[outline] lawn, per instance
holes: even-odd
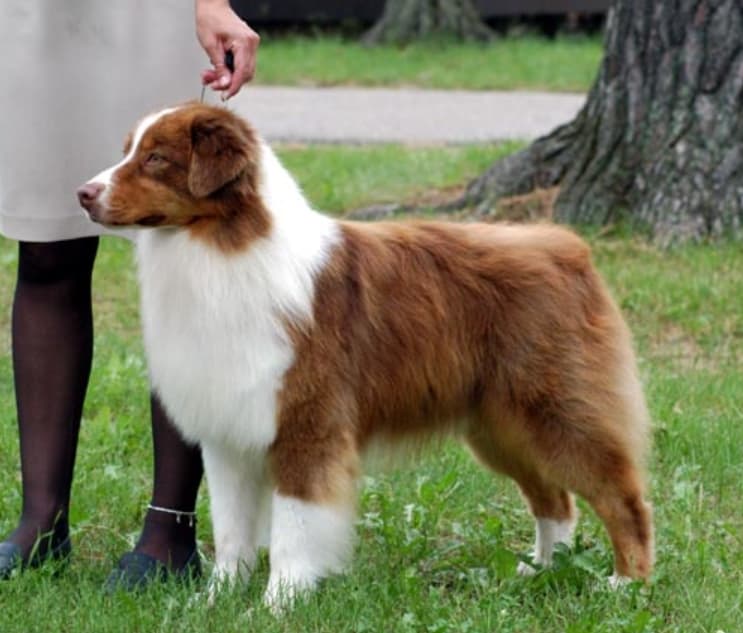
[[[84,417],[73,498],[74,557],[68,569],[56,579],[47,568],[0,585],[0,630],[4,633],[44,631],[162,631],[482,632],[736,632],[743,622],[743,379],[740,361],[743,344],[743,249],[733,244],[697,245],[664,252],[620,232],[591,239],[597,262],[624,311],[635,335],[654,424],[655,448],[651,464],[657,538],[657,570],[651,586],[631,585],[613,593],[603,578],[610,573],[611,553],[604,530],[584,504],[573,554],[560,556],[555,568],[528,580],[514,575],[518,557],[529,550],[533,537],[532,523],[512,483],[484,472],[455,444],[392,471],[367,476],[361,497],[356,558],[348,574],[334,578],[280,621],[259,606],[267,575],[265,558],[251,584],[225,592],[210,609],[186,587],[165,585],[140,596],[105,597],[99,589],[113,562],[135,540],[150,490],[150,442],[147,415],[146,371],[139,337],[135,280],[129,244],[115,239],[104,239],[95,275],[96,357]],[[286,148],[281,153],[318,207],[335,211],[398,197],[418,197],[434,188],[449,188],[475,174],[507,147],[413,149],[390,146],[369,148]],[[16,437],[7,328],[16,249],[10,241],[0,241],[0,535],[10,531],[20,508]],[[199,502],[201,549],[209,559],[213,554],[206,489]],[[341,171],[344,187],[336,190],[322,175]]]
[[[490,89],[512,90],[516,89],[587,92],[595,77],[602,54],[602,41],[599,35],[564,35],[551,39],[525,34],[499,38],[490,44],[448,44],[444,42],[422,42],[403,47],[392,46],[364,47],[356,40],[337,37],[275,36],[269,32],[263,34],[259,55],[256,82],[268,84],[325,86],[344,85],[383,86],[416,86],[424,88],[485,90]]]

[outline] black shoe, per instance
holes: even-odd
[[[37,568],[49,561],[66,562],[70,556],[71,550],[71,544],[69,536],[57,545],[42,551],[38,542],[27,561],[23,560],[21,549],[17,544],[7,541],[0,543],[0,580],[5,580],[11,577],[16,569],[20,570],[28,568]]]
[[[118,591],[130,591],[142,590],[154,582],[165,582],[171,578],[181,581],[195,580],[201,576],[202,572],[200,556],[198,550],[195,548],[181,569],[175,570],[171,569],[160,561],[146,554],[138,552],[129,552],[124,554],[119,561],[117,566],[108,577],[104,585],[104,593],[111,594]]]

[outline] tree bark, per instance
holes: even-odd
[[[473,182],[452,208],[473,207],[480,214],[491,213],[500,198],[527,193],[539,188],[560,187],[553,212],[556,220],[571,223],[607,224],[625,215],[649,230],[656,240],[666,244],[728,234],[743,235],[743,6],[739,0],[618,0],[607,15],[604,60],[583,109],[573,120],[514,155],[498,162]]]
[[[363,37],[363,42],[370,45],[384,43],[405,44],[415,40],[432,36],[441,36],[464,40],[485,41],[492,39],[493,33],[480,17],[471,0],[387,0],[381,18]]]

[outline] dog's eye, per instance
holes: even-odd
[[[145,161],[146,165],[151,166],[155,166],[160,165],[167,162],[165,157],[163,155],[156,152],[152,152],[146,157]]]

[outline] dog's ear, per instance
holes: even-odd
[[[191,125],[191,142],[192,146],[188,177],[188,187],[193,196],[199,198],[208,196],[235,179],[251,165],[254,159],[251,155],[255,150],[255,142],[248,128],[240,121],[229,116],[210,114],[196,116]]]

